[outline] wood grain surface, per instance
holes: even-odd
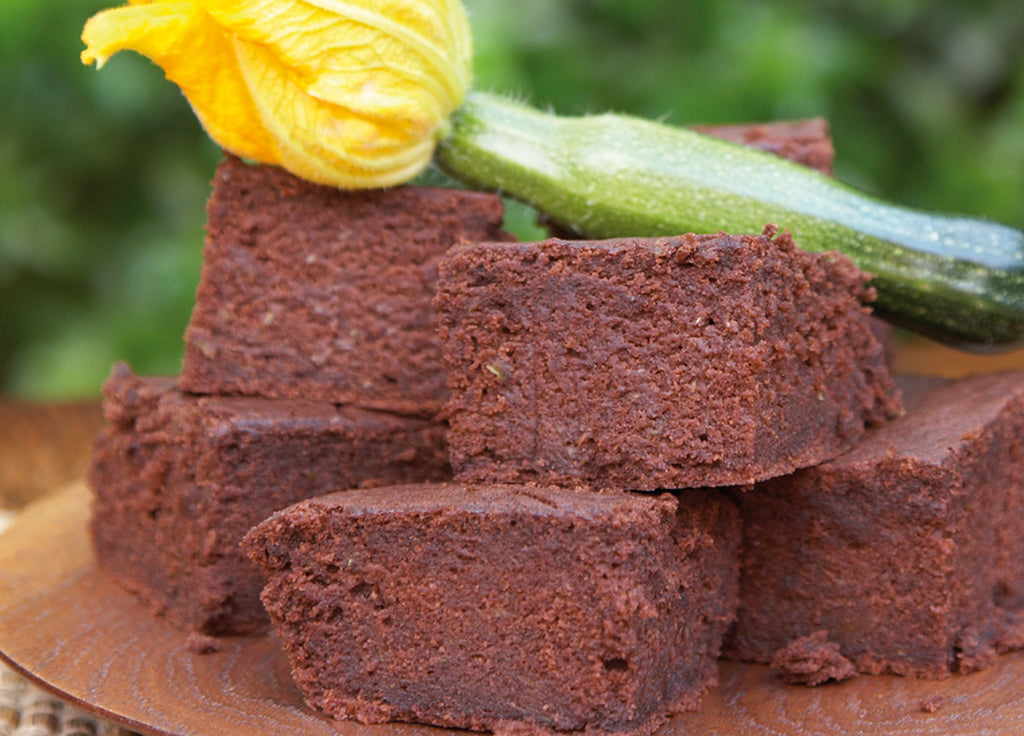
[[[950,378],[962,378],[970,375],[1018,369],[1024,369],[1024,350],[1019,350],[989,353],[976,353],[966,352],[914,335],[902,334],[896,339],[893,351],[891,370],[895,373],[933,375],[938,375]]]
[[[35,499],[84,475],[91,450],[92,439],[103,423],[99,400],[55,403],[42,403],[0,398],[0,508],[16,509]]]
[[[78,483],[29,506],[0,539],[0,654],[28,678],[99,715],[143,733],[200,736],[271,734],[275,736],[438,736],[443,730],[413,725],[368,726],[330,721],[307,710],[289,678],[287,663],[273,638],[228,638],[219,652],[200,655],[189,650],[188,637],[155,618],[96,569],[87,539],[88,492]],[[659,731],[659,736],[714,734],[722,736],[842,736],[860,734],[887,736],[1010,736],[1024,733],[1024,652],[1003,656],[996,667],[976,674],[939,681],[923,681],[892,677],[859,677],[843,683],[814,688],[784,685],[763,666],[721,663],[721,686],[708,695],[700,712],[675,717]]]

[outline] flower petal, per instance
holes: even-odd
[[[130,5],[98,14],[87,23],[83,37],[87,45],[82,61],[102,63],[120,49],[133,49],[150,57],[180,86],[209,135],[223,147],[239,155],[282,166],[305,178],[348,188],[388,186],[408,180],[429,162],[437,139],[468,88],[471,70],[469,25],[459,0],[129,0]]]
[[[469,31],[461,5],[443,0],[271,0],[200,0],[202,7],[222,24],[243,39],[272,47],[285,65],[299,70],[310,80],[325,72],[342,72],[356,76],[366,69],[387,68],[434,90],[437,97],[461,100],[470,81],[471,63],[466,51],[469,45]]]
[[[192,6],[190,2],[166,2],[158,4],[133,5],[105,10],[88,19],[81,38],[87,45],[80,57],[85,65],[96,61],[100,69],[112,55],[121,50],[128,49],[135,50],[155,60],[165,55],[169,47],[178,42],[185,31]]]
[[[435,142],[431,136],[414,135],[361,119],[350,111],[327,104],[306,94],[286,67],[277,63],[275,57],[263,46],[238,42],[237,53],[263,123],[280,144],[281,164],[297,175],[315,182],[350,188],[389,186],[409,180],[429,163]]]
[[[197,116],[211,138],[224,148],[238,155],[276,164],[280,157],[276,141],[264,129],[238,65],[232,42],[221,27],[189,1],[129,5],[104,11],[89,19],[82,34],[87,46],[81,57],[86,64],[95,59],[100,65],[119,50],[134,50],[146,56],[163,68],[167,77],[181,88]]]

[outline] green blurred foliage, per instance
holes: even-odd
[[[197,278],[208,180],[220,153],[199,128],[181,94],[146,60],[127,54],[112,60],[101,74],[79,63],[80,35],[85,18],[103,7],[102,0],[5,0],[0,9],[0,100],[4,100],[0,131],[0,392],[37,397],[94,396],[112,361],[126,358],[145,372],[176,372],[180,364],[181,334],[188,317]]]
[[[917,207],[981,215],[1024,228],[1024,5],[1018,0],[838,0],[762,3],[751,0],[520,0],[516,3],[466,0],[475,34],[477,87],[506,92],[569,115],[612,109],[681,124],[825,116],[830,122],[837,149],[837,176],[865,190]],[[5,0],[0,7],[0,323],[0,392],[40,398],[94,395],[113,360],[127,360],[142,373],[176,373],[199,267],[205,199],[219,151],[204,135],[182,96],[149,61],[132,54],[119,54],[99,73],[78,63],[84,19],[104,6],[103,0]],[[518,232],[531,235],[530,211],[517,206],[510,216]]]

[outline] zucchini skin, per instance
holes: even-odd
[[[840,251],[874,277],[870,284],[878,291],[874,311],[892,322],[951,345],[974,351],[1005,350],[1024,345],[1024,232],[982,219],[928,213],[888,204],[809,169],[771,155],[674,127],[614,113],[583,117],[559,117],[495,95],[472,91],[452,119],[452,133],[438,145],[434,160],[448,174],[472,187],[497,191],[532,204],[556,222],[588,238],[673,235],[690,232],[760,233],[768,222],[789,230],[802,248],[814,252]]]

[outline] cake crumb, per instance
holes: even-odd
[[[828,631],[820,630],[809,635],[792,640],[789,644],[774,655],[770,666],[787,683],[815,686],[831,681],[841,681],[856,675],[856,670],[852,662],[840,653],[838,643],[828,641]]]
[[[940,694],[934,694],[925,697],[920,700],[918,705],[919,709],[922,713],[934,713],[945,704],[946,697]]]
[[[215,653],[221,651],[222,646],[219,640],[215,637],[210,636],[197,632],[191,632],[187,638],[187,647],[192,653],[202,655]]]

